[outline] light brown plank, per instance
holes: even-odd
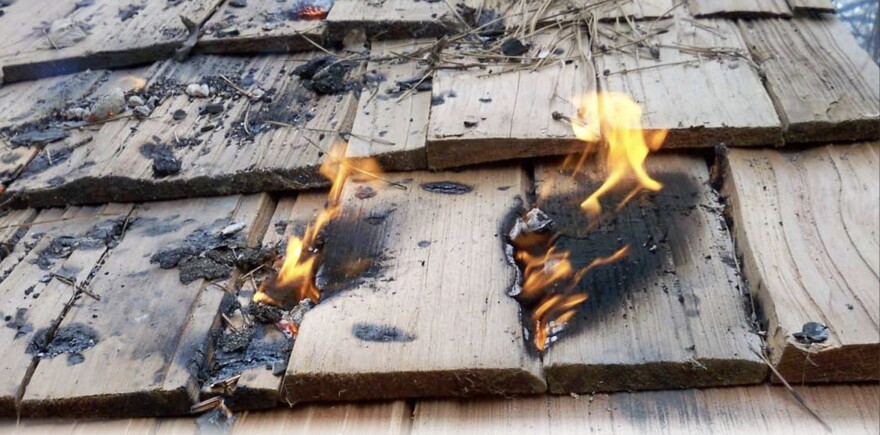
[[[398,82],[422,79],[427,73],[427,63],[397,58],[389,60],[369,62],[367,70],[378,82],[362,91],[348,147],[348,158],[375,157],[382,167],[391,167],[407,170],[423,169],[427,166],[425,146],[428,125],[428,117],[431,107],[431,92],[401,92]],[[413,51],[427,47],[433,41],[427,40],[373,42],[371,53],[374,58],[399,54],[407,55]]]
[[[207,53],[244,53],[306,51],[316,49],[311,43],[322,44],[326,27],[323,21],[296,20],[289,18],[294,6],[289,3],[272,0],[248,0],[245,7],[233,7],[230,2],[224,2],[205,24],[196,47],[197,51]]]
[[[340,139],[338,132],[350,132],[357,101],[351,91],[335,95],[318,95],[305,88],[299,77],[290,75],[291,71],[318,54],[247,57],[197,56],[184,63],[167,62],[151,80],[145,93],[155,92],[166,100],[145,120],[130,118],[102,124],[90,144],[71,150],[68,160],[35,174],[25,173],[8,191],[21,202],[38,204],[69,203],[91,203],[110,200],[135,201],[310,188],[325,185],[327,181],[317,173],[323,151]],[[182,167],[179,174],[161,177],[154,174],[153,160],[142,153],[143,146],[157,143],[167,146]],[[213,98],[192,98],[183,93],[188,84],[207,82],[214,88]],[[266,101],[253,102],[226,83],[220,75],[240,84],[246,92],[274,91]],[[200,110],[207,104],[220,101],[226,106],[220,115],[200,114]],[[346,80],[358,79],[363,66],[355,65]],[[183,119],[174,120],[176,111],[186,114]]]
[[[98,420],[31,420],[25,419],[18,423],[14,421],[0,421],[0,431],[16,435],[137,435],[150,435],[154,434],[158,425],[158,421],[154,419]]]
[[[787,128],[785,139],[786,143],[816,142],[842,140],[872,140],[880,137],[880,83],[877,79],[880,70],[867,53],[861,49],[844,25],[837,17],[824,15],[797,18],[790,20],[769,20],[743,21],[740,26],[754,56],[764,70],[768,89]]]
[[[358,434],[375,434],[404,435],[409,433],[412,411],[411,406],[402,400],[393,402],[375,402],[359,404],[346,404],[302,406],[291,409],[280,409],[269,411],[245,413],[238,418],[231,433],[235,435],[260,433],[281,435],[308,434]]]
[[[31,376],[31,372],[38,361],[34,353],[42,347],[31,345],[37,337],[53,334],[68,306],[74,302],[75,289],[52,275],[57,274],[83,283],[93,271],[112,240],[90,236],[98,225],[108,228],[121,224],[132,207],[111,206],[45,210],[39,214],[23,238],[0,263],[0,313],[6,325],[0,329],[0,343],[5,353],[0,365],[0,416],[14,416],[18,401]],[[69,354],[60,354],[54,358],[67,366]]]
[[[437,2],[402,0],[388,0],[381,2],[373,2],[365,0],[336,0],[327,17],[328,39],[333,41],[342,40],[350,30],[361,28],[370,39],[424,38],[440,36],[448,32],[444,22],[454,19],[449,7],[442,2]]]
[[[500,435],[515,433],[527,433],[537,435],[550,435],[550,416],[548,410],[548,397],[544,396],[510,399],[489,399],[462,401],[444,400],[424,400],[417,402],[413,418],[412,435],[418,435],[449,433]],[[579,427],[576,432],[583,433],[588,426]]]
[[[750,65],[748,49],[737,27],[727,20],[693,20],[680,17],[673,20],[655,21],[634,33],[629,32],[629,26],[599,26],[599,38],[593,47],[624,47],[595,55],[601,90],[627,94],[643,107],[642,126],[648,130],[667,129],[668,135],[663,148],[686,147],[711,147],[721,142],[731,145],[773,145],[782,143],[782,124],[755,68]],[[628,41],[645,38],[642,48],[637,48]]]
[[[65,315],[60,328],[77,324],[89,326],[97,334],[97,344],[81,353],[84,359],[80,364],[70,365],[64,358],[44,359],[39,362],[22,399],[21,415],[37,417],[84,416],[99,417],[149,416],[186,413],[198,394],[196,375],[205,362],[209,336],[217,318],[226,282],[208,286],[204,278],[182,285],[178,269],[162,269],[150,259],[161,249],[182,246],[185,238],[198,229],[214,235],[235,220],[248,225],[228,243],[241,245],[253,242],[251,231],[261,237],[255,220],[273,204],[265,195],[196,199],[140,205],[122,241],[105,260],[100,271],[91,283],[90,290],[101,296],[101,300],[82,299]]]
[[[185,16],[197,25],[203,23],[221,0],[204,0],[177,2],[148,1],[122,4],[112,0],[99,0],[77,7],[77,0],[36,0],[15,3],[5,9],[1,36],[5,42],[0,52],[0,63],[7,83],[91,69],[112,68],[139,64],[171,57],[176,49],[185,42],[190,33],[179,16]],[[128,12],[132,6],[141,6],[133,16]],[[69,38],[75,32],[80,33],[80,38]],[[71,30],[64,32],[54,31],[62,28]]]
[[[589,54],[580,50],[576,38],[562,33],[545,31],[525,41],[535,44],[526,56],[536,56],[543,51],[561,50],[560,54],[550,54],[551,59],[536,70],[509,63],[488,64],[487,68],[470,71],[457,71],[443,70],[435,72],[432,92],[434,100],[429,123],[427,150],[429,168],[445,168],[485,162],[537,156],[566,154],[580,147],[568,123],[553,120],[552,113],[556,111],[566,114],[575,112],[580,96],[597,90],[593,64],[589,60]],[[583,33],[581,47],[589,47],[587,36]]]
[[[793,11],[798,12],[803,12],[807,11],[816,12],[833,13],[837,10],[831,0],[787,0],[787,2]]]
[[[325,238],[327,249],[317,282],[324,292],[323,301],[308,313],[300,329],[282,389],[282,400],[287,402],[442,396],[496,395],[540,392],[545,389],[537,357],[526,352],[516,302],[504,294],[513,281],[515,270],[507,262],[500,239],[502,224],[526,189],[525,174],[517,166],[456,173],[406,173],[393,176],[393,180],[410,179],[407,191],[391,187],[379,191],[371,198],[357,199],[358,183],[347,183],[343,196],[344,214],[327,229]],[[433,182],[454,182],[449,187],[474,190],[457,195],[427,191],[420,186]],[[364,270],[352,276],[351,268]]]
[[[826,433],[824,426],[796,403],[784,387],[759,386],[719,389],[626,393],[573,399],[564,397],[550,399],[550,420],[552,433],[566,433],[580,430],[587,424],[594,432],[610,434],[659,433],[694,434],[730,434],[753,433],[771,434]],[[842,386],[799,389],[808,403],[836,433],[867,434],[874,433],[880,421],[880,391],[877,386]]]
[[[880,184],[876,176],[880,166],[880,143],[846,146],[827,146],[800,152],[754,151],[736,150],[731,152],[724,190],[729,199],[735,232],[737,249],[743,258],[744,273],[750,282],[750,290],[767,333],[770,358],[785,378],[792,383],[873,380],[880,380],[880,328],[877,323],[880,310],[880,243],[877,216],[880,211]],[[810,345],[799,342],[794,336],[806,322],[818,322],[828,326],[828,341]]]
[[[785,0],[688,0],[688,5],[691,12],[696,17],[752,18],[763,17],[792,17],[792,12]]]
[[[601,224],[592,231],[587,228],[588,219],[578,205],[598,186],[597,179],[573,179],[554,165],[541,165],[536,168],[536,189],[542,193],[537,206],[555,220],[562,237],[560,247],[570,250],[575,268],[585,267],[593,258],[609,255],[626,245],[630,247],[629,255],[616,263],[598,268],[586,276],[577,289],[589,296],[568,328],[546,352],[543,362],[549,390],[554,393],[680,388],[759,383],[765,379],[767,368],[750,349],[759,349],[760,339],[750,328],[746,311],[747,297],[741,287],[732,246],[715,195],[708,185],[708,173],[703,157],[668,154],[651,156],[648,161],[648,172],[664,185],[663,190],[655,195],[644,194],[623,208],[610,223]]]

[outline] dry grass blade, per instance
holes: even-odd
[[[808,406],[804,397],[790,385],[787,381],[781,374],[763,354],[753,349],[752,350],[770,369],[779,379],[789,391],[792,396],[802,408],[803,408],[820,423],[827,432],[833,432],[833,430],[818,413]]]

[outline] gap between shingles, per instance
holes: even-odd
[[[17,390],[15,400],[16,418],[17,424],[21,419],[21,409],[23,397],[35,371],[40,361],[39,356],[35,355],[32,360]],[[62,322],[77,300],[77,296],[82,296],[83,292],[72,285],[73,293],[61,312],[50,325],[47,330],[46,337],[46,344],[51,343],[55,336]],[[80,284],[83,288],[88,288],[92,280],[102,268],[104,263],[109,255],[113,250],[113,248],[107,247],[95,264],[90,274],[84,282]],[[116,240],[117,244],[122,242],[126,233],[125,230],[130,223],[130,220],[140,206],[134,205],[125,216],[123,231]]]

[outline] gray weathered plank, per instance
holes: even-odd
[[[323,44],[326,26],[323,21],[314,21],[294,19],[291,15],[296,4],[274,0],[248,0],[245,7],[234,7],[231,2],[224,2],[204,25],[196,47],[197,52],[210,53],[249,53],[272,52],[290,52],[314,50],[314,44]]]
[[[44,349],[38,344],[54,331],[66,311],[75,301],[74,297],[77,292],[71,285],[53,276],[57,274],[81,283],[88,278],[113,240],[113,230],[109,231],[107,237],[93,230],[97,228],[119,229],[132,206],[110,206],[44,210],[39,214],[10,254],[0,262],[0,312],[6,323],[4,328],[0,328],[0,345],[5,351],[0,365],[0,416],[9,417],[15,415],[19,400],[38,360],[36,352]],[[72,354],[62,354],[55,357],[66,366]]]
[[[880,380],[880,319],[880,226],[876,218],[880,210],[880,144],[874,143],[846,146],[827,146],[799,152],[782,152],[771,150],[731,150],[724,191],[729,198],[737,248],[743,259],[744,271],[766,332],[770,360],[790,383]],[[795,337],[809,321],[827,325],[827,339],[812,343]]]
[[[364,195],[363,185],[351,181],[344,186],[342,215],[327,228],[324,235],[326,253],[317,281],[323,291],[322,302],[307,313],[299,331],[282,388],[282,401],[289,402],[441,396],[501,395],[535,393],[545,390],[538,358],[526,350],[516,302],[505,294],[516,272],[507,261],[500,238],[504,221],[527,189],[525,174],[518,166],[456,173],[406,173],[393,175],[393,180],[409,179],[407,190],[391,187],[375,190],[375,196]]]
[[[217,321],[226,283],[211,286],[202,278],[183,285],[178,269],[162,269],[150,259],[162,249],[175,248],[188,244],[186,237],[200,237],[198,231],[214,236],[232,222],[245,222],[246,228],[231,237],[229,242],[240,246],[251,241],[252,231],[259,238],[256,219],[273,205],[267,195],[195,199],[145,204],[138,208],[121,242],[111,251],[88,288],[102,299],[83,298],[67,312],[60,324],[60,329],[87,328],[94,332],[94,346],[80,352],[80,361],[72,365],[64,358],[39,360],[21,401],[21,415],[36,417],[83,416],[149,416],[186,413],[198,395],[197,377],[205,362],[209,336]]]
[[[759,349],[760,339],[750,328],[746,311],[747,297],[741,286],[732,245],[715,195],[708,185],[708,172],[702,157],[668,154],[649,156],[647,171],[665,186],[660,193],[638,197],[614,216],[590,230],[592,224],[578,204],[596,189],[599,174],[573,179],[556,166],[543,164],[536,168],[536,190],[541,193],[537,205],[556,221],[561,236],[559,247],[570,251],[575,268],[585,267],[593,258],[609,255],[624,246],[629,245],[628,257],[589,272],[576,290],[589,295],[569,326],[546,352],[543,362],[549,390],[554,393],[682,388],[759,383],[765,379],[768,367],[751,351]]]
[[[65,144],[49,150],[70,154],[67,159],[43,170],[26,173],[7,190],[22,202],[42,205],[64,203],[92,203],[111,200],[134,201],[310,188],[325,185],[327,181],[317,173],[324,151],[340,139],[340,133],[350,132],[357,101],[352,92],[345,91],[336,95],[319,95],[307,88],[299,77],[289,73],[317,55],[310,54],[248,57],[196,56],[183,63],[166,62],[151,79],[143,94],[159,96],[163,102],[145,119],[127,118],[98,125],[89,144],[72,149]],[[158,145],[180,164],[180,173],[167,176],[155,173],[150,148]],[[192,98],[183,92],[188,84],[209,83],[213,94],[208,98]],[[269,97],[256,101],[243,95],[222,79],[220,75],[236,83],[244,93],[264,91]],[[345,80],[356,80],[362,70],[362,65],[354,65]],[[222,104],[219,114],[205,113],[205,106],[214,103]]]
[[[425,146],[432,93],[424,91],[409,91],[400,89],[400,83],[423,78],[427,73],[425,63],[403,58],[392,58],[388,60],[374,60],[367,64],[367,71],[377,79],[374,87],[368,87],[362,92],[348,145],[349,158],[371,157],[376,159],[382,167],[403,170],[424,169],[427,165]],[[431,40],[409,40],[405,41],[373,42],[371,53],[374,58],[391,57],[397,54],[407,56],[413,51],[427,47]]]
[[[651,130],[669,130],[663,148],[684,147],[711,147],[721,142],[734,146],[782,144],[782,126],[771,99],[764,87],[757,70],[753,68],[745,41],[735,25],[727,20],[692,20],[680,16],[672,20],[654,21],[632,32],[629,26],[600,26],[594,48],[623,47],[602,52],[595,57],[601,90],[627,94],[643,107],[642,127]],[[643,39],[640,49],[632,45],[629,41]]]
[[[445,168],[485,162],[537,156],[567,154],[581,147],[581,142],[576,139],[569,124],[554,120],[551,115],[555,111],[566,114],[576,112],[581,95],[597,91],[595,74],[588,53],[589,44],[586,34],[575,35],[570,32],[560,32],[545,30],[525,41],[535,44],[525,56],[535,63],[540,55],[547,56],[536,68],[507,62],[487,64],[485,68],[464,71],[442,70],[435,72],[433,80],[433,97],[427,143],[428,166],[432,168]]]
[[[740,26],[754,57],[765,73],[768,90],[776,105],[786,129],[785,143],[815,142],[845,140],[873,140],[880,137],[880,71],[869,55],[860,47],[842,22],[836,16],[818,15],[785,20],[773,19],[740,22]]]
[[[91,69],[112,68],[139,64],[169,58],[189,37],[190,33],[180,17],[185,17],[200,26],[219,4],[221,0],[201,0],[173,2],[147,0],[125,4],[110,0],[98,0],[90,2],[80,2],[76,0],[35,0],[14,2],[4,9],[5,14],[0,19],[0,36],[5,42],[0,51],[0,62],[6,83]]]

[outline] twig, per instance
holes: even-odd
[[[231,319],[224,313],[221,313],[221,316],[227,325],[232,331],[237,332],[238,332],[238,328],[233,324]]]
[[[403,190],[408,190],[407,186],[403,185],[402,183],[396,182],[365,170],[352,166],[343,160],[341,161],[335,162],[346,167],[349,169],[374,178],[378,180],[383,181],[392,186],[397,187]],[[303,136],[304,139],[310,144],[315,147],[319,150],[324,153],[325,156],[330,156],[319,145],[307,137]]]
[[[98,301],[102,300],[100,296],[92,292],[76,282],[75,280],[65,276],[54,273],[52,273],[49,275],[66,284],[71,285],[75,289]]]
[[[112,117],[102,120],[90,122],[81,125],[67,126],[62,128],[69,130],[78,129],[91,126],[98,125],[113,121],[122,119],[131,118],[135,116],[134,114],[128,114]],[[147,117],[146,119],[151,119],[151,117]]]
[[[684,64],[688,64],[700,61],[692,59],[693,60],[688,60],[668,63],[662,64],[658,64],[635,68],[629,69],[625,69],[617,71],[610,71],[602,75],[607,76],[617,74],[623,74],[645,70],[650,69]]]
[[[825,428],[827,432],[833,432],[832,428],[811,408],[807,404],[805,398],[789,384],[785,378],[781,374],[763,354],[752,348],[752,352],[756,354],[770,369],[781,381],[801,407],[802,407],[820,423]]]
[[[245,96],[249,98],[253,98],[253,94],[245,90],[226,77],[225,75],[221,74],[220,73],[219,77],[235,90],[244,96]]]

